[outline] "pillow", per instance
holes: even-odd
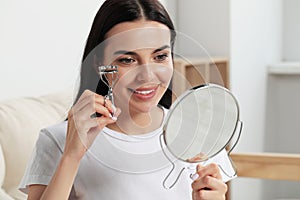
[[[0,188],[4,188],[5,192],[15,199],[26,199],[26,195],[19,191],[18,188],[19,183],[24,173],[28,161],[38,136],[39,130],[50,125],[63,121],[66,117],[73,100],[71,89],[67,91],[64,91],[54,94],[47,95],[39,97],[27,97],[15,99],[3,102],[0,102],[0,144],[2,147],[5,166],[5,173],[3,184],[0,185]],[[4,172],[1,170],[0,175]]]

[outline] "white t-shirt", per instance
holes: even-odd
[[[192,164],[177,160],[168,153],[166,149],[162,150],[162,127],[150,133],[137,136],[130,136],[105,128],[97,136],[93,144],[81,160],[80,166],[73,185],[69,199],[102,200],[122,200],[141,199],[146,200],[185,199],[192,199],[191,195],[192,191],[191,184],[193,180],[189,176],[195,172],[195,164]],[[67,128],[67,121],[41,130],[36,146],[23,178],[19,186],[20,190],[26,193],[29,185],[34,184],[48,185],[54,173],[62,155],[64,147]],[[201,165],[214,162],[220,165],[224,171],[233,174],[233,169],[227,155],[226,151],[222,151],[217,155]],[[163,182],[168,187],[174,183],[181,170],[187,167],[192,169],[184,169],[175,185],[170,189],[164,189]],[[171,159],[174,163],[175,168],[167,179],[166,179],[172,168]],[[232,178],[222,174],[224,183]]]

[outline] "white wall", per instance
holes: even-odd
[[[175,26],[176,28],[177,26],[177,18],[176,20],[177,14],[177,6],[178,6],[177,4],[178,0],[160,0],[161,2],[165,7],[168,12],[168,13],[170,16]]]
[[[284,0],[283,3],[283,56],[283,60],[286,61],[300,61],[300,38],[299,40],[300,32],[300,24],[299,22],[300,18],[300,14],[299,10],[300,6],[300,1],[298,0]]]
[[[229,0],[183,0],[178,0],[177,7],[177,14],[176,18],[177,24],[177,30],[199,42],[207,51],[210,56],[229,56],[229,45],[230,41],[229,32],[230,28],[229,23]],[[195,48],[192,48],[190,43],[182,40],[179,37],[177,46],[178,52],[184,55],[191,56],[206,56],[206,52],[201,52]]]
[[[21,96],[39,95],[60,90],[68,87],[72,87],[78,76],[80,62],[85,42],[92,20],[102,1],[93,0],[88,3],[85,1],[76,1],[68,0],[62,1],[56,0],[48,1],[30,0],[26,1],[18,0],[2,0],[0,8],[0,53],[1,57],[0,62],[0,100]]]
[[[231,68],[231,81],[232,89],[238,98],[241,104],[242,113],[242,117],[246,123],[243,133],[243,138],[238,146],[239,150],[244,151],[261,151],[263,142],[257,139],[262,138],[264,129],[266,87],[267,73],[267,65],[281,61],[281,0],[266,0],[262,1],[258,0],[244,1],[232,0],[231,7]]]
[[[244,127],[241,140],[237,147],[236,151],[249,152],[260,152],[264,150],[265,119],[266,101],[267,65],[281,60],[281,43],[282,37],[281,33],[282,23],[282,0],[242,0],[232,0],[230,5],[231,15],[231,41],[230,45],[231,69],[231,85],[233,93],[238,97],[241,109],[241,118],[244,122]],[[232,195],[232,199],[237,200],[241,199],[246,200],[266,200],[262,198],[262,185],[261,181],[253,179],[235,179],[232,185],[233,190]]]
[[[269,152],[290,153],[300,153],[299,145],[300,137],[299,133],[300,131],[300,125],[299,121],[300,117],[300,108],[299,104],[300,100],[300,93],[298,92],[300,87],[300,62],[298,63],[286,63],[272,65],[272,69],[281,69],[281,73],[272,73],[268,75],[267,96],[266,122],[265,143],[265,151]],[[300,182],[294,181],[266,181],[264,183],[264,199],[279,199],[277,198],[295,199],[300,197]],[[291,70],[293,69],[298,69],[298,70]],[[290,73],[293,71],[293,74]]]

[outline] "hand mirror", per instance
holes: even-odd
[[[239,108],[237,100],[228,89],[214,84],[208,84],[195,87],[182,94],[172,105],[165,122],[163,134],[162,136],[167,150],[176,158],[184,162],[191,163],[199,163],[208,160],[226,148],[234,137],[236,132],[238,133],[236,141],[228,152],[228,155],[235,146],[240,136],[242,128],[242,123],[239,119]],[[166,178],[163,184],[165,188],[169,189],[174,186],[178,179],[184,168],[182,169],[174,183],[169,186],[166,185],[166,181],[175,167],[174,162],[169,158],[173,165],[173,168]],[[234,174],[228,174],[228,176],[232,176],[236,175],[236,169]]]

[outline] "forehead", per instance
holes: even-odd
[[[165,45],[170,45],[170,32],[169,28],[165,25],[158,22],[150,21],[137,21],[133,22],[124,22],[117,25],[112,28],[106,35],[105,46],[106,52],[114,52],[120,50],[133,51],[141,49],[156,49],[161,47]]]

